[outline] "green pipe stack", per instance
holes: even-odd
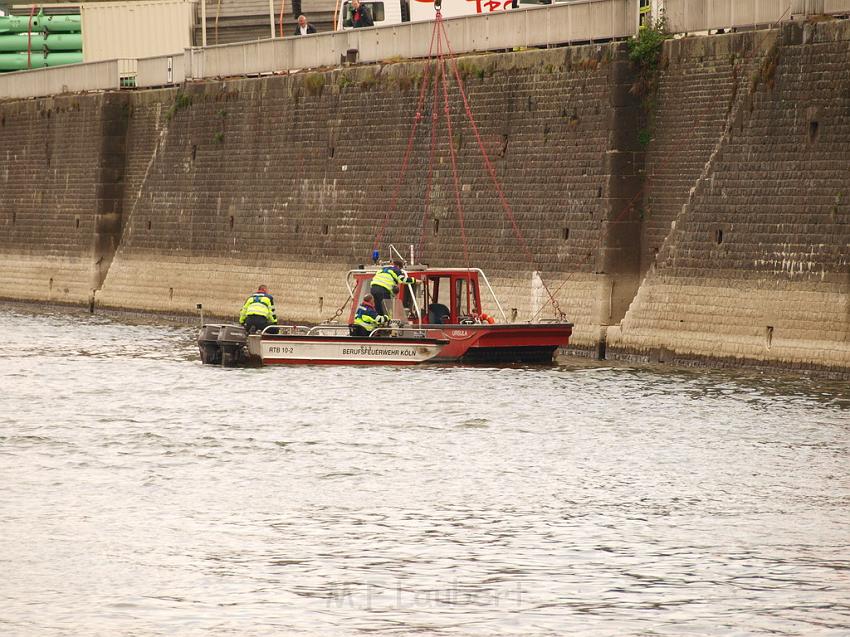
[[[0,72],[16,71],[78,63],[83,62],[82,49],[81,22],[80,15],[44,15],[43,9],[39,9],[38,13],[31,16],[24,15],[0,16]]]

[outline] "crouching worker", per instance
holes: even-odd
[[[403,262],[399,260],[395,260],[391,266],[386,266],[379,270],[372,279],[370,285],[370,291],[375,301],[375,306],[379,315],[387,315],[388,313],[385,305],[385,301],[398,293],[400,284],[411,284],[415,283],[415,279],[408,276],[406,272],[402,270]]]
[[[387,317],[383,315],[379,315],[376,310],[373,295],[367,294],[363,299],[362,303],[358,306],[353,324],[349,326],[350,336],[369,336],[374,329],[380,325],[386,323]]]
[[[241,310],[239,322],[243,325],[249,334],[257,332],[262,332],[268,325],[272,325],[277,323],[276,313],[273,298],[265,285],[260,285],[256,293],[252,294],[245,302]]]

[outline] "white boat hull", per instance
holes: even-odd
[[[432,339],[363,338],[342,336],[332,337],[289,336],[264,335],[260,342],[260,355],[263,365],[294,364],[354,364],[377,365],[412,365],[427,361],[437,356],[446,342]]]

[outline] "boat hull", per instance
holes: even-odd
[[[444,339],[430,338],[415,339],[387,337],[314,336],[265,334],[260,337],[259,354],[263,365],[290,365],[294,364],[327,365],[415,365],[434,359],[448,343]]]
[[[446,338],[449,342],[434,359],[434,361],[486,362],[493,363],[552,363],[556,349],[568,346],[572,325],[568,323],[542,323],[540,324],[482,324],[460,325],[425,325],[421,327],[429,338]]]

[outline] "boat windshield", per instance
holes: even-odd
[[[451,322],[451,314],[449,293],[451,282],[449,276],[439,277],[429,277],[424,277],[422,288],[422,307],[427,310],[427,317],[425,320],[430,324],[445,324]],[[445,291],[441,294],[441,289]]]
[[[470,318],[480,313],[476,284],[465,277],[454,275],[445,275],[441,276],[428,276],[423,278],[420,299],[427,322],[431,324],[441,324],[456,323],[465,318]]]
[[[464,278],[457,278],[455,281],[455,306],[457,309],[458,323],[466,319],[470,319],[480,314],[476,301],[474,292],[471,288],[469,279]]]

